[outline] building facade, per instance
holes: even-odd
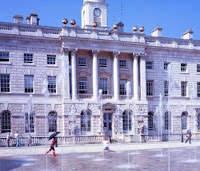
[[[4,136],[6,132],[18,132],[23,135],[30,134],[37,136],[43,136],[55,131],[60,131],[62,136],[99,136],[104,134],[120,140],[130,136],[134,142],[138,140],[138,125],[143,122],[145,126],[144,134],[150,136],[157,136],[168,134],[182,134],[185,130],[190,129],[197,134],[200,129],[200,106],[199,102],[200,92],[200,41],[193,40],[192,30],[186,31],[180,39],[162,37],[162,28],[158,27],[148,36],[144,34],[144,28],[134,27],[132,33],[123,32],[123,24],[116,25],[109,31],[107,19],[108,4],[103,0],[84,0],[81,13],[82,17],[82,28],[76,26],[75,19],[70,22],[71,26],[67,26],[67,19],[63,20],[62,28],[40,26],[38,15],[34,13],[27,17],[27,23],[23,24],[23,17],[19,15],[14,16],[14,23],[0,22],[0,135]]]

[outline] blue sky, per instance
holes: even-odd
[[[113,24],[121,20],[121,1],[123,2],[123,11],[122,20],[125,25],[125,32],[132,32],[132,27],[136,25],[139,27],[144,25],[145,29],[145,32],[148,36],[154,28],[159,25],[163,28],[163,36],[166,37],[180,38],[181,36],[186,30],[191,28],[194,32],[194,39],[200,39],[200,0],[146,0],[140,1],[136,0],[106,0],[109,4],[109,25],[111,28]],[[81,7],[84,0],[0,0],[0,4],[1,8],[0,13],[0,21],[7,22],[12,22],[14,14],[20,14],[24,16],[24,23],[26,18],[31,12],[35,12],[39,15],[40,21],[40,25],[61,27],[62,23],[61,22],[63,18],[71,19],[75,19],[78,25],[81,25]]]

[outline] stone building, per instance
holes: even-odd
[[[82,17],[82,28],[78,27],[75,20],[70,21],[70,27],[67,20],[63,19],[63,28],[40,26],[38,15],[34,12],[27,17],[25,25],[21,15],[15,15],[13,23],[0,22],[0,135],[4,136],[7,131],[14,132],[19,131],[20,134],[25,135],[30,133],[34,136],[43,136],[55,131],[60,131],[62,136],[97,136],[105,134],[117,139],[125,139],[130,137],[132,141],[138,141],[138,123],[143,122],[146,127],[144,134],[150,138],[162,134],[179,135],[188,129],[198,134],[200,127],[200,106],[199,102],[200,92],[200,41],[194,40],[192,30],[186,31],[180,39],[162,37],[162,28],[158,27],[153,30],[150,36],[145,35],[144,27],[138,28],[134,27],[132,33],[123,32],[123,23],[115,24],[112,30],[108,28],[107,14],[108,4],[103,0],[84,0],[81,13]]]

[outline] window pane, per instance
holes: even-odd
[[[107,59],[99,59],[99,67],[107,67]]]
[[[79,84],[78,82],[79,90],[79,94],[87,94],[87,77],[79,77]]]
[[[168,90],[169,82],[168,81],[164,81],[164,95],[167,96],[168,96]]]
[[[129,132],[132,128],[132,118],[131,120],[132,116],[131,118],[131,112],[129,110],[125,110],[123,113],[123,131],[128,131],[129,128]]]
[[[127,66],[127,61],[125,60],[119,60],[119,67],[122,68],[126,68]]]
[[[10,92],[10,75],[8,74],[0,74],[0,91],[3,92]]]
[[[146,61],[146,69],[151,70],[153,70],[153,62],[151,61]]]
[[[30,133],[34,132],[34,113],[26,113],[25,116],[25,132],[27,133],[31,132]]]
[[[9,52],[0,52],[0,62],[9,62]]]
[[[184,96],[184,98],[187,94],[187,82],[183,82],[182,80],[181,85],[181,96]]]
[[[108,94],[107,87],[108,89],[107,84],[107,78],[100,78],[100,89],[102,89],[102,94]]]
[[[89,111],[82,111],[81,114],[81,134],[84,134],[82,135],[86,134],[86,133],[91,131],[91,116]]]
[[[186,72],[187,68],[187,64],[185,63],[181,63],[181,72]]]
[[[33,93],[33,75],[26,75],[24,76],[25,86],[24,84],[25,88],[25,92],[28,93]]]
[[[11,132],[11,116],[10,112],[6,111],[5,110],[2,114],[1,123],[1,131],[2,133]]]
[[[51,112],[50,114],[49,112],[48,120],[49,128],[49,132],[56,132],[57,130],[57,114],[55,112]]]
[[[56,61],[56,55],[47,55],[47,64],[50,65],[55,65]]]
[[[200,97],[200,82],[197,82],[197,97]]]
[[[153,113],[148,113],[148,130],[153,130],[154,129],[153,122]]]
[[[168,70],[168,67],[170,63],[168,62],[164,62],[164,70]]]
[[[126,95],[126,92],[125,85],[127,82],[127,80],[120,80],[120,95]]]
[[[86,58],[78,58],[78,66],[86,66],[87,65],[86,62]]]
[[[147,96],[153,96],[154,86],[154,81],[150,80],[148,80],[147,83],[147,88],[146,86],[147,90]]]
[[[48,89],[50,93],[56,93],[56,76],[48,76]]]
[[[197,64],[197,72],[200,72],[200,64]]]
[[[31,54],[25,53],[24,56],[24,63],[33,63],[33,54]]]

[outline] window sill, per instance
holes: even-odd
[[[187,71],[185,72],[180,72],[180,74],[189,74],[189,72]]]
[[[12,65],[12,63],[10,62],[0,62],[0,65]]]
[[[47,64],[46,67],[51,67],[58,68],[58,65],[53,65]]]
[[[36,64],[32,63],[23,63],[23,66],[36,66]]]

